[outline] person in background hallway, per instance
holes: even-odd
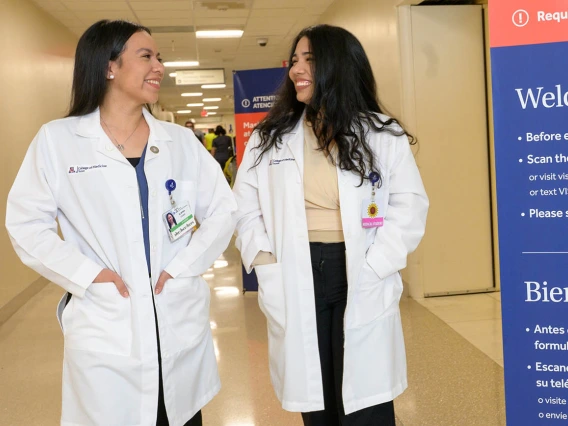
[[[209,130],[208,128],[208,133],[204,135],[205,145],[206,149],[210,152],[211,152],[213,141],[217,136],[214,131],[214,129],[210,128]]]
[[[76,50],[71,107],[68,117],[45,124],[32,142],[7,199],[6,227],[15,249],[24,263],[66,291],[57,309],[64,336],[64,357],[61,425],[120,426],[201,426],[201,409],[221,389],[209,321],[209,288],[201,276],[227,247],[234,229],[231,213],[237,209],[234,197],[216,162],[187,128],[156,120],[143,105],[156,103],[165,70],[149,29],[129,22],[103,20],[92,25],[81,37]],[[172,209],[172,199],[177,208],[193,213],[201,226],[192,234],[190,227],[173,242],[163,216]],[[58,222],[64,239],[58,236]]]
[[[195,123],[190,120],[187,120],[184,126],[192,130],[195,135],[199,140],[203,145],[204,139],[204,133],[200,130],[196,128],[195,127]]]
[[[305,426],[395,426],[393,400],[407,388],[405,352],[398,301],[403,289],[399,271],[406,266],[407,255],[415,249],[423,236],[429,203],[410,146],[413,140],[395,119],[384,114],[377,97],[376,85],[368,59],[359,41],[350,33],[339,27],[320,25],[302,30],[293,43],[290,55],[289,77],[280,88],[275,105],[257,127],[248,143],[233,190],[238,203],[236,243],[247,271],[255,270],[259,284],[259,304],[267,318],[271,382],[284,409],[301,413]]]
[[[226,135],[226,130],[220,125],[218,125],[215,130],[217,137],[213,140],[211,153],[215,159],[220,165],[222,170],[224,169],[226,163],[232,154],[232,139]]]

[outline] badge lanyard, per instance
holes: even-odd
[[[165,187],[169,194],[171,205],[175,207],[176,203],[173,197],[172,192],[176,189],[177,185],[175,181],[176,180],[170,179],[166,181]]]
[[[380,177],[378,173],[376,172],[371,172],[369,176],[372,186],[371,199],[372,202],[375,202],[376,185],[378,184]]]

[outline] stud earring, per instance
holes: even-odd
[[[114,75],[111,74],[109,77],[109,79],[114,79]]]

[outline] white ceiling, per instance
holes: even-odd
[[[168,110],[192,109],[192,114],[186,116],[198,119],[201,107],[188,108],[185,104],[198,102],[199,98],[180,97],[182,92],[202,92],[204,97],[221,97],[223,101],[210,105],[219,105],[218,115],[233,113],[233,93],[232,70],[240,70],[279,67],[287,57],[291,41],[302,28],[317,23],[320,16],[334,0],[156,0],[116,0],[112,1],[98,0],[32,0],[39,6],[72,31],[79,36],[93,23],[102,19],[126,19],[151,28],[162,57],[165,61],[182,60],[199,60],[201,68],[224,68],[227,89],[202,89],[198,86],[176,86],[174,79],[166,76],[161,88],[160,103]],[[242,39],[196,39],[194,31],[203,29],[243,29],[244,33]],[[268,38],[267,47],[260,47],[257,43],[257,37]],[[175,27],[188,27],[173,29],[178,32],[166,32],[158,27]],[[176,71],[168,68],[165,73]]]

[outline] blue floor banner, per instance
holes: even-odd
[[[497,196],[505,382],[507,425],[526,426],[568,424],[568,120],[568,0],[490,0],[489,6],[497,184]]]
[[[276,99],[276,91],[287,75],[288,68],[270,68],[264,69],[233,71],[235,111],[237,158],[237,164],[240,165],[246,145],[255,127],[267,114]],[[247,274],[243,266],[243,291],[258,291],[258,284],[254,270],[251,274]]]

